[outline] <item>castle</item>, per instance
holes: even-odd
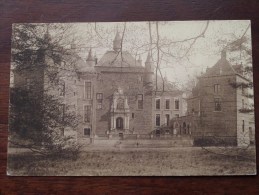
[[[113,42],[113,50],[105,53],[100,60],[93,56],[90,48],[90,50],[85,64],[82,64],[78,67],[79,75],[76,86],[77,90],[77,109],[79,114],[83,119],[78,130],[78,137],[106,137],[113,138],[118,137],[122,138],[131,137],[144,137],[149,135],[161,126],[169,126],[170,120],[176,116],[182,116],[184,113],[184,105],[183,92],[177,89],[171,84],[166,81],[161,85],[161,77],[159,77],[158,86],[155,91],[155,86],[154,63],[149,53],[143,67],[141,58],[136,59],[128,52],[121,49],[121,38],[118,32]]]
[[[239,71],[237,66],[232,66],[227,60],[225,51],[222,52],[221,58],[212,68],[208,68],[206,72],[199,77],[199,81],[193,89],[191,96],[186,99],[184,92],[178,89],[164,78],[155,75],[155,65],[149,52],[143,65],[141,58],[135,59],[129,52],[122,50],[122,39],[117,31],[113,44],[113,50],[107,51],[99,60],[93,54],[90,48],[86,61],[73,52],[74,46],[71,46],[72,54],[68,56],[64,56],[64,60],[60,62],[59,81],[58,88],[53,88],[50,93],[56,94],[63,103],[63,105],[69,105],[70,110],[75,112],[79,122],[75,132],[67,128],[62,129],[62,134],[67,135],[72,135],[79,139],[88,139],[93,140],[97,138],[114,139],[118,138],[123,139],[129,138],[130,139],[150,139],[153,137],[174,137],[187,136],[197,140],[201,138],[219,137],[224,138],[224,142],[234,145],[240,146],[251,142],[254,138],[254,120],[252,115],[239,112],[239,109],[249,103],[242,90],[232,87],[229,83],[240,81],[245,82],[249,82]],[[14,85],[19,85],[30,86],[33,79],[43,83],[48,83],[47,77],[46,79],[43,72],[40,81],[37,74],[14,75]],[[76,71],[62,69],[68,61],[73,62]],[[44,63],[53,63],[52,60],[45,57]],[[63,106],[62,111],[66,112]]]

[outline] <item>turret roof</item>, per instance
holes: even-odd
[[[87,61],[94,61],[95,60],[92,54],[92,49],[90,48],[86,62]]]

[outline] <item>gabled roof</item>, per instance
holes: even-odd
[[[221,54],[221,59],[219,59],[217,63],[212,67],[211,68],[207,68],[206,72],[201,76],[200,77],[200,78],[205,77],[219,76],[230,75],[237,75],[241,77],[246,80],[248,80],[248,78],[245,78],[243,74],[243,66],[241,65],[233,65],[233,67],[227,59],[226,60],[226,55],[224,51],[221,52],[224,54]]]
[[[142,67],[142,66],[139,62],[139,61],[134,59],[133,57],[129,52],[125,51],[120,52],[112,51],[107,51],[99,61],[96,66],[116,67]]]
[[[201,77],[217,76],[220,75],[228,75],[235,74],[236,72],[232,66],[228,61],[226,58],[221,58],[213,67],[209,68],[208,67],[206,71]]]

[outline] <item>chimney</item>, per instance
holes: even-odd
[[[226,59],[226,49],[223,49],[221,52],[221,59]]]

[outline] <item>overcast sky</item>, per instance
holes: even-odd
[[[183,58],[180,60],[170,56],[166,56],[160,53],[160,57],[164,59],[161,63],[161,69],[163,74],[167,76],[168,80],[175,82],[184,83],[190,78],[206,70],[206,68],[214,65],[220,57],[220,53],[225,44],[218,40],[228,40],[230,41],[243,35],[250,23],[248,20],[235,20],[229,21],[225,21],[210,21],[204,37],[198,38],[188,54],[188,58]],[[85,58],[89,47],[92,47],[98,58],[100,59],[107,50],[112,50],[112,42],[117,31],[122,35],[124,27],[124,23],[118,22],[108,23],[77,23],[73,26],[80,37],[80,44],[83,44],[86,49],[81,53],[82,57]],[[207,24],[207,21],[174,21],[170,22],[159,22],[158,24],[160,44],[168,43],[171,41],[178,41],[183,40],[197,36],[202,32],[203,32]],[[150,42],[149,30],[148,22],[127,22],[124,35],[123,50],[127,50],[138,57],[140,55],[144,63],[150,46],[144,47],[143,46]],[[183,54],[189,47],[191,41],[182,43],[173,44],[165,49],[177,56]],[[153,42],[156,42],[156,24],[153,22],[151,26],[151,31],[153,39]],[[156,50],[153,50],[153,57],[156,62],[157,56]],[[251,31],[250,28],[246,33],[247,36],[251,36]],[[141,49],[137,50],[135,49],[141,46]]]

